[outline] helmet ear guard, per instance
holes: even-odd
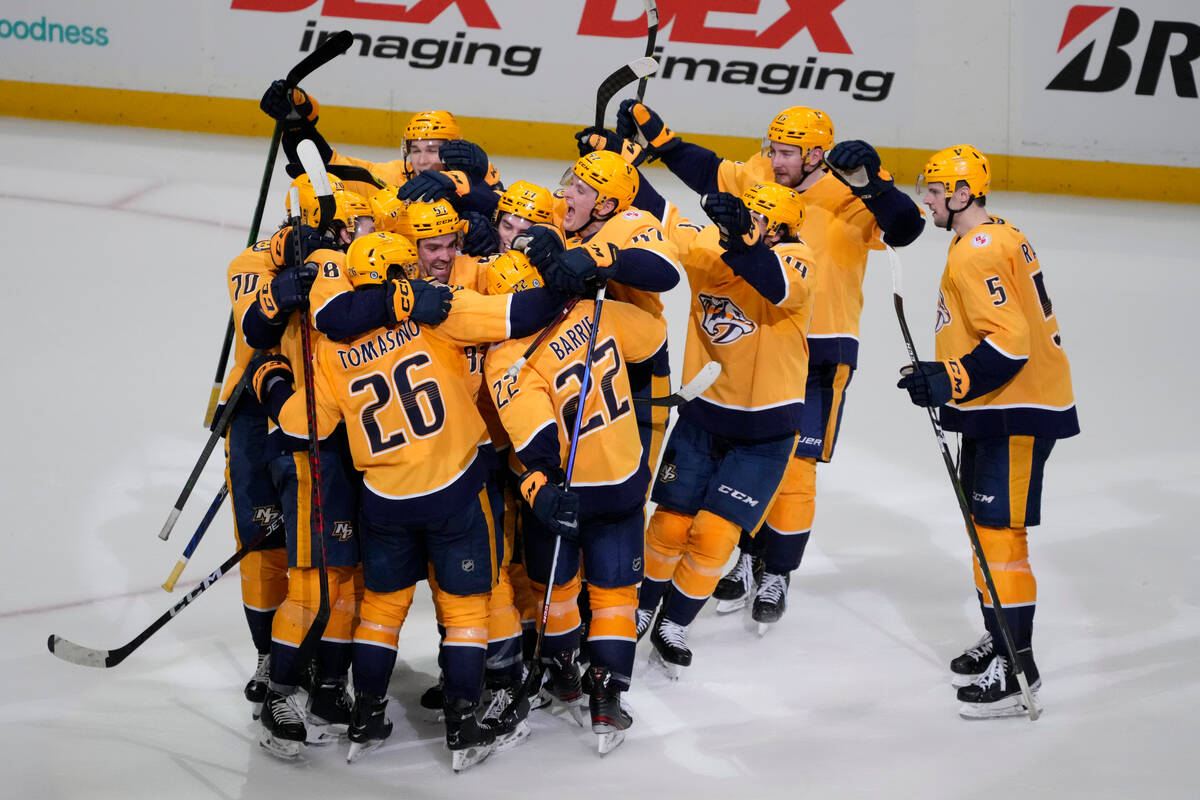
[[[746,190],[741,199],[750,212],[762,215],[767,221],[766,236],[773,236],[777,234],[784,239],[796,238],[804,219],[804,204],[800,195],[792,189],[777,183],[768,182],[756,185]]]
[[[355,288],[383,284],[388,278],[405,277],[415,277],[417,273],[417,250],[414,244],[401,235],[390,233],[375,233],[357,238],[350,246],[345,260],[348,277]]]
[[[522,251],[514,249],[508,251],[494,258],[488,264],[485,275],[486,293],[490,295],[501,295],[544,286],[544,281],[540,272]]]
[[[990,190],[990,164],[986,156],[971,145],[964,144],[950,147],[933,154],[918,177],[916,187],[919,196],[922,192],[922,186],[940,182],[945,188],[945,205],[949,215],[946,227],[951,227],[954,215],[968,208],[979,198],[985,197]],[[950,199],[961,183],[965,183],[971,195],[963,208],[955,209],[950,208]]]

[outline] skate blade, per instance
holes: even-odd
[[[538,695],[545,702],[535,707],[542,708],[553,714],[559,710],[565,710],[575,723],[581,727],[585,726],[585,717],[582,694],[574,700],[563,700],[543,689]],[[531,710],[536,706],[531,706]]]
[[[959,716],[965,719],[995,719],[1027,716],[1029,712],[1022,696],[1019,694],[993,703],[982,704],[970,703],[962,703],[959,709]],[[1035,694],[1033,699],[1036,716],[1043,712],[1043,707]]]
[[[748,600],[748,595],[739,598],[718,601],[715,608],[716,613],[722,615],[733,613],[741,610],[746,607]]]
[[[529,725],[525,720],[521,720],[513,731],[497,736],[493,746],[493,752],[498,753],[505,752],[518,746],[531,735],[531,729]]]
[[[273,756],[282,760],[293,761],[298,759],[305,743],[301,741],[283,740],[277,738],[268,731],[263,731],[259,741],[260,746]]]
[[[625,739],[626,732],[621,730],[612,730],[602,733],[598,733],[597,738],[598,752],[600,756],[605,756],[620,745]]]
[[[455,773],[461,772],[485,760],[491,753],[493,748],[492,744],[474,746],[452,751],[452,768]]]
[[[770,628],[772,623],[762,622],[756,622],[756,632],[759,638],[764,637],[767,632]]]
[[[306,743],[310,745],[322,746],[337,743],[345,737],[349,727],[344,724],[317,724],[310,721],[307,730]]]
[[[673,681],[677,681],[681,677],[683,669],[681,665],[669,663],[662,658],[657,649],[652,649],[650,656],[650,662],[658,667],[665,672],[668,678]]]
[[[262,710],[264,704],[262,702],[252,703],[252,718],[255,722],[260,719]]]
[[[365,742],[350,742],[346,759],[347,763],[353,763],[368,753],[379,748],[384,743],[385,739],[372,739]]]
[[[444,711],[440,709],[431,709],[422,707],[421,717],[424,722],[431,724],[443,724],[445,718]]]

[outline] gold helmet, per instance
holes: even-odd
[[[465,232],[467,224],[446,200],[440,200],[433,203],[417,202],[409,203],[399,223],[398,231],[415,243],[425,239],[453,233],[460,234]]]
[[[766,235],[771,236],[779,233],[785,238],[797,234],[802,224],[804,216],[804,204],[799,193],[778,183],[769,182],[762,184],[758,184],[746,190],[741,199],[752,213],[759,213],[767,219]]]
[[[497,206],[497,213],[509,213],[536,223],[552,224],[553,218],[553,199],[549,190],[541,186],[522,180],[514,182],[501,196]]]
[[[456,140],[461,138],[460,128],[455,118],[451,112],[443,110],[423,111],[411,117],[403,132],[403,141],[436,139],[451,140]]]
[[[309,177],[306,173],[293,180],[290,186],[299,189],[299,199],[301,224],[311,227],[320,227],[320,209],[318,197]],[[342,181],[330,173],[328,179],[336,200],[339,193],[345,193],[345,187]],[[335,219],[340,219],[348,225],[350,219],[347,208],[342,207],[344,203],[339,203],[339,210],[342,214],[335,213]],[[285,201],[288,217],[292,216],[294,212],[291,206],[291,194],[290,188]]]
[[[403,277],[414,278],[418,275],[417,250],[414,244],[404,237],[394,233],[373,233],[358,238],[349,247],[346,258],[347,275],[355,288],[382,283],[390,277]]]
[[[631,206],[639,188],[639,177],[637,171],[617,153],[605,150],[598,150],[579,158],[574,164],[569,174],[563,177],[569,180],[572,173],[599,193],[595,205],[595,211],[608,199],[612,199],[617,203],[613,214],[623,211]]]
[[[522,251],[510,250],[494,258],[487,266],[485,277],[486,294],[501,295],[543,286],[544,282],[540,272],[528,259]]]
[[[389,185],[372,194],[368,199],[376,224],[377,231],[384,232],[400,232],[399,226],[405,210],[405,203],[396,197],[397,186]]]
[[[921,184],[939,182],[945,184],[947,197],[954,192],[959,181],[965,181],[973,197],[984,197],[990,189],[990,165],[986,156],[972,146],[963,144],[944,149],[932,155],[924,167],[922,174],[918,178],[918,195],[921,190]]]
[[[815,147],[821,147],[823,151],[828,151],[834,146],[834,129],[832,121],[823,111],[801,106],[794,106],[783,110],[770,122],[763,146],[764,152],[769,149],[770,142],[777,142],[801,147],[805,156]]]

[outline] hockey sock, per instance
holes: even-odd
[[[395,660],[399,633],[411,606],[415,590],[415,585],[395,592],[379,593],[367,590],[364,595],[359,623],[355,630],[353,639],[354,685],[356,693],[366,692],[378,696],[385,694]]]
[[[1021,651],[1030,647],[1034,612],[1036,605],[1036,581],[1028,561],[1027,533],[1025,528],[999,528],[977,524],[976,528],[985,557],[1017,649]],[[979,567],[976,561],[973,566],[977,590],[982,600],[985,623],[996,644],[997,652],[1007,655],[997,619]]]
[[[246,555],[240,566],[244,612],[256,651],[264,654],[270,651],[272,625],[275,613],[286,597],[288,584],[287,569],[287,554],[285,548],[273,548],[266,550],[254,551]]]
[[[484,675],[487,652],[488,618],[488,594],[459,596],[439,591],[443,617],[446,627],[446,635],[442,645],[442,656],[445,699],[462,698],[475,703],[479,700]]]
[[[577,650],[579,642],[581,620],[578,603],[581,582],[578,573],[568,583],[555,586],[552,593],[544,640],[541,652],[544,656],[566,650]],[[545,598],[545,586],[533,581],[532,588],[539,598]]]
[[[593,586],[590,593],[592,620],[588,637],[589,654],[593,665],[608,667],[622,690],[628,689],[633,666],[636,643],[636,630],[634,614],[637,588],[630,586],[611,589]]]
[[[519,674],[521,659],[521,619],[514,602],[513,588],[506,570],[500,569],[498,580],[489,597],[488,637],[487,652],[487,669],[490,675],[511,673],[515,667]]]
[[[641,584],[638,591],[638,607],[645,610],[653,611],[657,608],[670,584],[670,580],[657,581],[646,577]]]
[[[758,537],[763,543],[761,550],[764,572],[783,575],[791,573],[800,565],[810,534],[809,530],[785,533],[779,532],[768,524],[764,524],[760,529]]]

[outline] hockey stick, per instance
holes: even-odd
[[[540,686],[543,671],[540,656],[547,626],[558,560],[561,548],[562,536],[556,535],[537,633],[529,674],[504,710],[501,718],[505,718],[527,698],[535,687]],[[585,414],[585,403],[591,384],[591,369],[602,307],[607,287],[601,286],[596,295],[592,324],[589,334],[586,355],[574,423],[563,489],[569,491],[576,456],[580,439],[581,421]]]
[[[385,188],[387,184],[364,167],[340,164],[330,164],[325,166],[325,171],[344,181],[352,181],[368,183],[380,189]],[[285,171],[290,177],[295,178],[306,173],[302,166],[289,162],[285,167]]]
[[[511,379],[516,377],[527,362],[549,337],[557,327],[569,314],[580,299],[576,297],[567,302],[557,318],[543,329],[523,353],[506,371],[506,376]]]
[[[320,543],[319,586],[319,600],[318,611],[297,650],[296,658],[298,664],[307,664],[310,656],[323,635],[330,616],[330,592],[328,579],[321,475],[314,385],[313,356],[308,306],[301,309],[301,334],[308,434],[308,455],[312,485],[312,511],[316,536]],[[318,150],[312,140],[304,139],[297,144],[297,153],[315,190],[321,210],[321,228],[325,227],[332,220],[334,203],[331,186]],[[303,262],[305,255],[301,244],[299,190],[293,186],[291,198],[295,214],[292,220],[297,265]]]
[[[721,374],[722,368],[718,362],[712,361],[706,363],[691,381],[672,394],[664,397],[634,397],[633,402],[656,406],[677,407],[689,402],[699,396],[710,387]]]
[[[348,50],[353,41],[353,34],[348,30],[342,30],[323,42],[289,71],[285,79],[287,86],[293,88],[317,69]],[[276,120],[254,214],[246,247],[251,247],[257,242],[266,200],[282,134],[282,124]],[[210,426],[218,404],[234,333],[234,319],[231,311],[224,339],[204,421],[206,427]]]
[[[50,652],[62,660],[83,666],[102,668],[110,668],[119,664],[156,632],[165,625],[259,545],[266,537],[269,531],[262,531],[254,540],[237,551],[219,566],[178,602],[129,642],[115,649],[103,650],[84,647],[52,633],[47,642]]]
[[[659,18],[656,0],[643,0],[646,10],[648,31],[645,57],[653,57],[659,23]],[[648,76],[641,79],[637,91],[637,99],[639,103],[643,101],[649,78]]]
[[[166,581],[161,585],[166,592],[172,592],[183,570],[190,559],[225,499],[228,494],[228,484],[223,482],[210,506]]]
[[[969,539],[991,600],[1005,645],[1008,651],[1030,720],[1035,721],[1040,714],[1033,700],[1028,681],[1018,657],[1013,637],[1005,616],[977,530],[942,427],[934,408],[927,407],[929,418],[939,443],[940,450],[963,517]],[[909,357],[915,370],[919,361],[903,310],[902,279],[902,265],[899,255],[889,246],[887,250],[893,277],[894,303],[897,316]]]
[[[612,97],[624,87],[637,80],[653,74],[658,70],[658,63],[652,58],[644,56],[623,65],[608,76],[599,85],[596,96],[595,127],[603,127],[606,109]]]
[[[249,382],[249,375],[244,373],[235,386],[207,440],[168,517],[158,535],[161,540],[166,541],[178,519],[182,510],[205,466],[216,444],[228,427],[241,396]]]

